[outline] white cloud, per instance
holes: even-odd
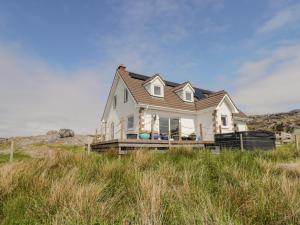
[[[250,113],[259,113],[276,112],[289,110],[293,107],[300,107],[300,43],[292,45],[278,48],[270,51],[258,60],[246,62],[242,65],[238,71],[238,75],[236,83],[237,88],[234,95],[240,105]]]
[[[23,54],[13,48],[5,47],[1,42],[0,47],[0,111],[0,136],[31,135],[44,133],[50,129],[69,128],[73,129],[78,133],[93,133],[99,122],[103,107],[105,103],[106,93],[113,75],[113,71],[105,74],[102,70],[94,68],[88,68],[75,71],[66,71],[59,69],[54,69],[41,60]]]
[[[266,33],[274,31],[288,25],[296,23],[300,21],[300,12],[299,14],[300,8],[300,4],[296,4],[288,7],[277,12],[258,29],[258,32],[261,33]]]

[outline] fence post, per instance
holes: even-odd
[[[13,160],[14,148],[14,142],[12,138],[11,142],[10,155],[10,162],[14,161]]]
[[[243,139],[243,135],[244,134],[240,133],[240,146],[242,151],[244,151]]]
[[[90,143],[88,143],[88,154],[90,154],[91,148]]]
[[[296,133],[295,135],[295,139],[296,145],[296,149],[299,150],[299,146],[298,137]]]

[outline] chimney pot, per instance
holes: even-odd
[[[126,66],[124,64],[120,64],[118,67],[119,70],[124,70],[125,72]]]

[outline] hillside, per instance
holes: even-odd
[[[298,126],[299,128],[300,126],[300,110],[294,110],[289,112],[283,113],[278,113],[261,115],[257,115],[249,116],[250,121],[248,123],[248,128],[251,130],[267,130],[276,132],[277,131],[284,131],[289,133],[293,132],[294,128]]]
[[[93,153],[89,155],[79,146],[51,144],[34,146],[41,149],[47,147],[52,153],[39,158],[30,157],[20,150],[18,157],[10,164],[7,155],[0,155],[0,224],[247,224],[300,224],[300,183],[299,179],[300,173],[299,153],[291,146],[284,146],[279,149],[268,152],[250,152],[224,151],[217,155],[206,151],[183,149],[171,150],[167,152],[155,151],[138,151],[118,158],[113,151],[106,154]]]

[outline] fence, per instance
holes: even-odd
[[[216,134],[215,137],[215,143],[220,146],[221,150],[223,148],[228,148],[239,149],[244,150],[244,149],[248,150],[259,149],[269,150],[275,148],[275,142],[276,138],[274,133],[266,131],[244,131],[242,132],[238,132],[222,134]]]

